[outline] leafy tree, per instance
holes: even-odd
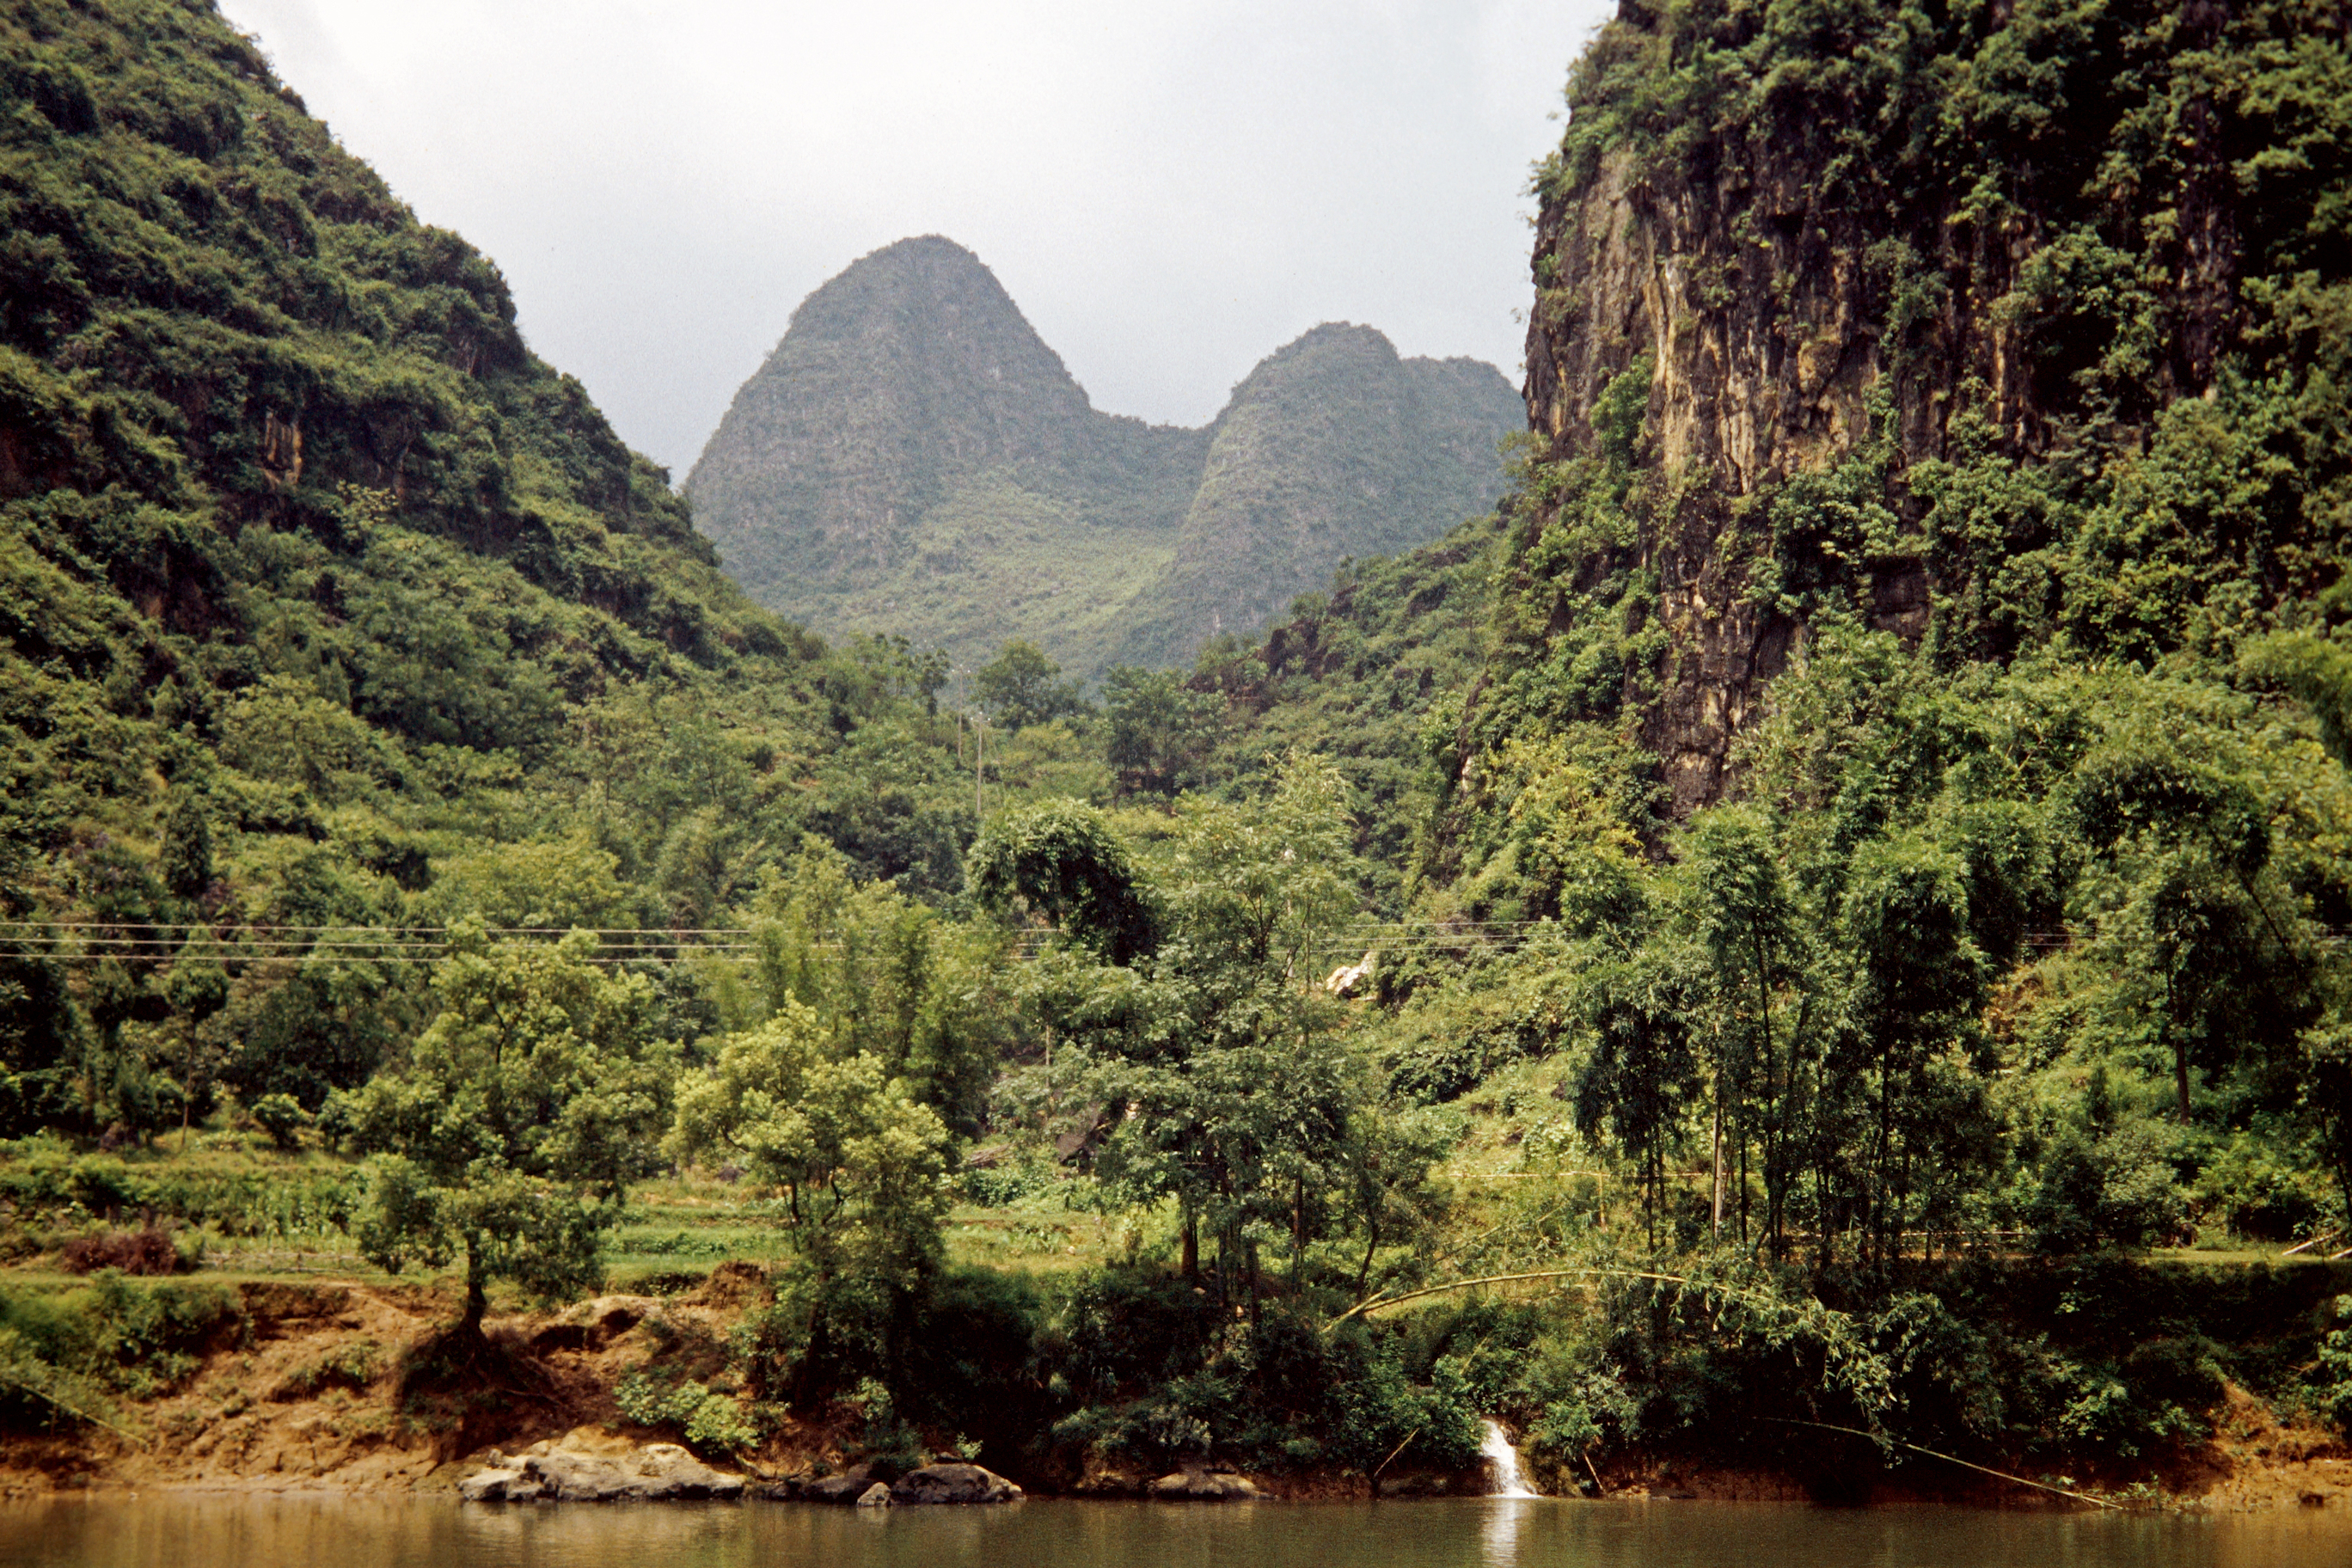
[[[944,1211],[948,1133],[943,1123],[870,1053],[835,1056],[815,1015],[789,999],[766,1023],[722,1040],[713,1065],[685,1079],[679,1089],[677,1119],[664,1147],[674,1159],[740,1161],[754,1178],[782,1192],[805,1250],[829,1267],[856,1269],[910,1289],[939,1259],[938,1223]]]
[[[1751,1136],[1759,1138],[1768,1205],[1767,1229],[1778,1247],[1790,1190],[1801,1159],[1803,1110],[1812,1075],[1814,984],[1801,936],[1802,921],[1767,822],[1752,811],[1727,807],[1696,818],[1681,840],[1688,879],[1689,915],[1712,982],[1704,1036],[1711,1050],[1711,1226],[1718,1235],[1724,1226],[1727,1183],[1736,1163],[1739,1229],[1748,1231],[1748,1152]]]
[[[2282,634],[2250,640],[2241,649],[2240,667],[2246,674],[2289,690],[2312,710],[2328,753],[2346,768],[2352,768],[2352,651],[2334,639],[2308,632]],[[2340,601],[2345,595],[2340,589],[2329,598]]]
[[[1077,683],[1058,681],[1061,668],[1026,639],[1015,639],[1006,644],[997,658],[973,673],[973,693],[982,709],[1008,731],[1090,711]]]
[[[0,956],[0,1124],[10,1136],[25,1136],[44,1127],[71,1123],[78,1112],[77,1080],[83,1053],[82,1021],[61,963],[39,957]]]
[[[1123,664],[1108,671],[1102,679],[1106,716],[1106,756],[1121,795],[1152,794],[1171,797],[1198,780],[1198,772],[1214,738],[1219,704],[1213,694],[1194,690],[1180,675],[1170,671],[1151,671]]]
[[[436,862],[433,885],[423,902],[435,914],[452,922],[472,920],[488,928],[560,930],[577,926],[593,930],[631,923],[626,889],[617,876],[618,857],[594,844],[584,832],[559,839],[488,846]]]
[[[1633,1167],[1650,1243],[1656,1246],[1662,1220],[1671,1219],[1669,1173],[1687,1127],[1688,1115],[1704,1079],[1694,1023],[1700,1011],[1701,973],[1690,950],[1665,943],[1650,943],[1592,966],[1578,994],[1591,1051],[1576,1078],[1573,1105],[1576,1126],[1588,1138],[1606,1131]]]
[[[967,869],[974,896],[984,905],[1003,912],[1031,911],[1117,965],[1131,963],[1150,953],[1159,942],[1158,915],[1125,847],[1100,812],[1075,801],[1048,802],[1003,816],[971,852]]]
[[[250,1102],[270,1093],[287,1094],[311,1112],[320,1109],[334,1090],[358,1089],[432,1013],[428,989],[399,966],[337,953],[254,966],[232,989],[228,1006],[215,1022],[222,1037],[232,1043],[220,1079]]]
[[[163,845],[158,868],[166,890],[177,899],[193,901],[201,899],[210,887],[215,876],[214,849],[208,813],[203,801],[192,791],[176,790],[164,826]]]
[[[1364,1299],[1381,1247],[1412,1241],[1434,1229],[1445,1207],[1431,1173],[1458,1139],[1458,1128],[1431,1109],[1390,1107],[1360,1090],[1349,1110],[1344,1140],[1331,1162],[1337,1176],[1334,1192],[1301,1193],[1293,1220],[1294,1285],[1297,1281],[1297,1258],[1308,1238],[1310,1197],[1321,1206],[1333,1208],[1362,1236],[1364,1249],[1351,1286],[1355,1298]]]
[[[2155,986],[2154,1013],[2172,1064],[2181,1124],[2191,1121],[2191,1059],[2200,1056],[2218,1065],[2242,1033],[2234,981],[2263,968],[2266,930],[2278,936],[2256,883],[2273,851],[2268,816],[2249,782],[2221,768],[2182,757],[2171,748],[2128,742],[2101,750],[2083,761],[2073,782],[2072,805],[2081,837],[2093,852],[2130,860],[2127,900],[2110,919],[2117,938],[2138,947],[2141,971]]]
[[[1845,892],[1839,938],[1852,966],[1845,1032],[1823,1063],[1826,1134],[1817,1146],[1823,1194],[1850,1193],[1854,1213],[1866,1216],[1880,1258],[1899,1257],[1906,1226],[1923,1217],[1912,1201],[1923,1188],[1934,1198],[1968,1186],[1990,1166],[1990,1126],[1974,1022],[1984,999],[1982,962],[1970,935],[1964,868],[1957,858],[1915,836],[1874,839],[1856,856]],[[1928,1217],[1951,1219],[1950,1203]]]
[[[556,943],[498,945],[460,930],[433,981],[441,1009],[416,1041],[406,1063],[346,1097],[339,1110],[353,1149],[371,1157],[368,1192],[354,1229],[369,1259],[396,1274],[412,1259],[434,1268],[462,1257],[466,1296],[461,1332],[478,1335],[493,1279],[512,1279],[537,1299],[558,1300],[597,1282],[601,1235],[617,1221],[628,1183],[646,1173],[655,1142],[667,1121],[678,1047],[652,1035],[653,989],[642,976],[599,971],[593,937],[577,931]]]
[[[836,1057],[870,1056],[959,1134],[975,1133],[987,1089],[1012,1026],[1013,1002],[1000,945],[985,929],[949,921],[887,882],[856,883],[847,858],[812,838],[788,868],[769,868],[751,908],[759,952],[760,1019],[796,1005],[812,1016]]]
[[[714,1063],[680,1083],[676,1121],[662,1147],[672,1159],[738,1163],[751,1179],[784,1195],[788,1228],[803,1263],[804,1321],[797,1328],[808,1368],[820,1368],[849,1341],[879,1339],[878,1353],[888,1370],[903,1363],[917,1311],[944,1258],[940,1226],[947,1208],[951,1136],[942,1121],[874,1055],[836,1053],[819,1017],[789,996],[762,1025],[723,1039]]]
[[[171,1054],[181,1100],[183,1147],[196,1100],[208,1095],[225,1053],[215,1042],[202,1037],[203,1026],[227,1005],[231,990],[220,946],[208,931],[191,936],[176,954],[172,964],[160,984],[172,1009],[173,1038]]]
[[[2316,1132],[2324,1158],[2333,1173],[2347,1213],[2352,1213],[2352,967],[2338,952],[2318,963],[2314,977],[2317,1016],[2297,1037],[2290,1069],[2297,1087],[2297,1110]],[[2352,776],[2352,661],[2339,643],[2312,633],[2278,635],[2253,640],[2242,650],[2241,668],[2246,673],[2285,688],[2310,709],[2327,753]],[[2322,601],[2340,612],[2346,590],[2340,584]],[[2352,1398],[2338,1403],[2352,1409]]]
[[[1168,931],[1150,963],[1150,983],[1124,1037],[1107,1043],[1103,1094],[1130,1105],[1098,1166],[1114,1186],[1136,1198],[1175,1197],[1182,1217],[1183,1268],[1197,1273],[1201,1226],[1221,1239],[1224,1282],[1239,1268],[1255,1284],[1256,1227],[1286,1226],[1303,1242],[1307,1189],[1321,1193],[1342,1185],[1351,1110],[1364,1092],[1336,1037],[1337,1004],[1314,983],[1335,921],[1352,908],[1344,783],[1325,763],[1295,754],[1265,798],[1230,805],[1187,800],[1161,880]]]

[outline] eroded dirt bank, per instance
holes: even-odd
[[[730,1264],[679,1297],[608,1295],[555,1312],[493,1316],[479,1345],[454,1339],[455,1299],[432,1290],[332,1279],[235,1286],[243,1313],[218,1333],[167,1394],[118,1406],[105,1421],[0,1429],[0,1497],[136,1489],[454,1492],[484,1450],[519,1448],[586,1428],[619,1440],[674,1441],[677,1433],[629,1422],[613,1393],[624,1376],[684,1344],[717,1345],[766,1289],[757,1268]],[[1809,1433],[1751,1466],[1667,1453],[1595,1454],[1576,1472],[1542,1476],[1549,1490],[1654,1500],[1927,1501],[2011,1506],[2084,1506],[1920,1455],[1890,1465],[1862,1438]],[[2330,1432],[2280,1423],[2268,1405],[2232,1387],[2213,1415],[2213,1437],[2155,1461],[2068,1476],[2030,1475],[2137,1507],[2186,1506],[2229,1511],[2294,1507],[2352,1510],[2352,1449]],[[842,1470],[856,1462],[852,1416],[830,1423],[793,1421],[734,1466],[757,1482]],[[1011,1471],[1033,1493],[1129,1495],[1148,1479],[1095,1468],[1067,1474]],[[1287,1499],[1361,1498],[1368,1489],[1360,1477],[1308,1474],[1254,1477],[1265,1495]],[[1383,1474],[1381,1496],[1438,1495],[1481,1489],[1475,1475]]]

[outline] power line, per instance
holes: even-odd
[[[762,953],[777,932],[766,927],[674,927],[486,926],[173,922],[85,920],[65,921],[0,920],[0,955],[62,960],[171,958],[197,942],[211,945],[228,963],[318,957],[383,963],[436,963],[469,947],[455,939],[461,930],[492,944],[547,946],[577,931],[594,939],[597,946],[583,961],[607,964]],[[1515,952],[1546,931],[1559,931],[1557,921],[1540,920],[1508,921],[1407,921],[1344,926],[1295,951],[1319,957],[1462,955],[1472,952]],[[2071,950],[2087,939],[2082,932],[2049,931],[2024,933],[2018,945],[2040,954]],[[1030,931],[1012,938],[1004,952],[1015,961],[1034,958],[1053,941],[1050,932]],[[2312,936],[2331,946],[2352,937],[2352,928],[2314,927]],[[796,944],[824,952],[840,951],[845,943],[829,941]]]

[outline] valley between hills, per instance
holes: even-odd
[[[1411,550],[1490,510],[1505,486],[1503,439],[1524,426],[1525,408],[1496,370],[1471,360],[1401,359],[1380,331],[1342,322],[1321,325],[1261,362],[1204,430],[1153,426],[1097,411],[977,257],[939,236],[901,241],[861,259],[804,300],[768,363],[743,386],[684,484],[700,529],[752,600],[822,633],[899,635],[971,670],[1018,639],[1089,683],[1115,665],[1158,668],[1188,665],[1212,637],[1247,637],[1349,559]]]
[[[19,1495],[181,1484],[551,1497],[592,1473],[800,1500],[933,1494],[1316,1498],[1486,1493],[1498,1442],[1546,1496],[1938,1500],[2094,1509],[2352,1508],[2352,30],[2337,0],[1920,6],[1625,1],[1574,62],[1558,143],[1535,149],[1525,387],[1334,322],[1275,351],[1201,431],[1099,412],[976,257],[936,235],[877,250],[812,295],[682,483],[622,442],[580,383],[532,352],[494,260],[415,215],[206,0],[11,0],[0,8],[0,1483]]]

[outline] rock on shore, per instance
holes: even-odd
[[[1229,1472],[1204,1470],[1185,1470],[1159,1478],[1150,1484],[1150,1494],[1154,1500],[1186,1501],[1215,1501],[1252,1500],[1262,1495],[1255,1484],[1245,1478]]]
[[[554,1442],[541,1441],[514,1458],[491,1450],[479,1457],[485,1467],[458,1483],[459,1497],[467,1501],[646,1500],[738,1498],[743,1493],[744,1478],[714,1470],[678,1445],[661,1443],[638,1445],[583,1427]]]
[[[753,1495],[776,1500],[865,1506],[908,1506],[1003,1503],[1020,1500],[1026,1495],[1019,1485],[978,1465],[948,1461],[898,1474],[864,1462],[835,1475],[815,1479],[791,1478],[755,1488]]]
[[[978,1465],[964,1463],[941,1463],[919,1468],[903,1476],[890,1488],[889,1500],[894,1505],[986,1504],[1020,1500],[1024,1495],[1021,1487]]]

